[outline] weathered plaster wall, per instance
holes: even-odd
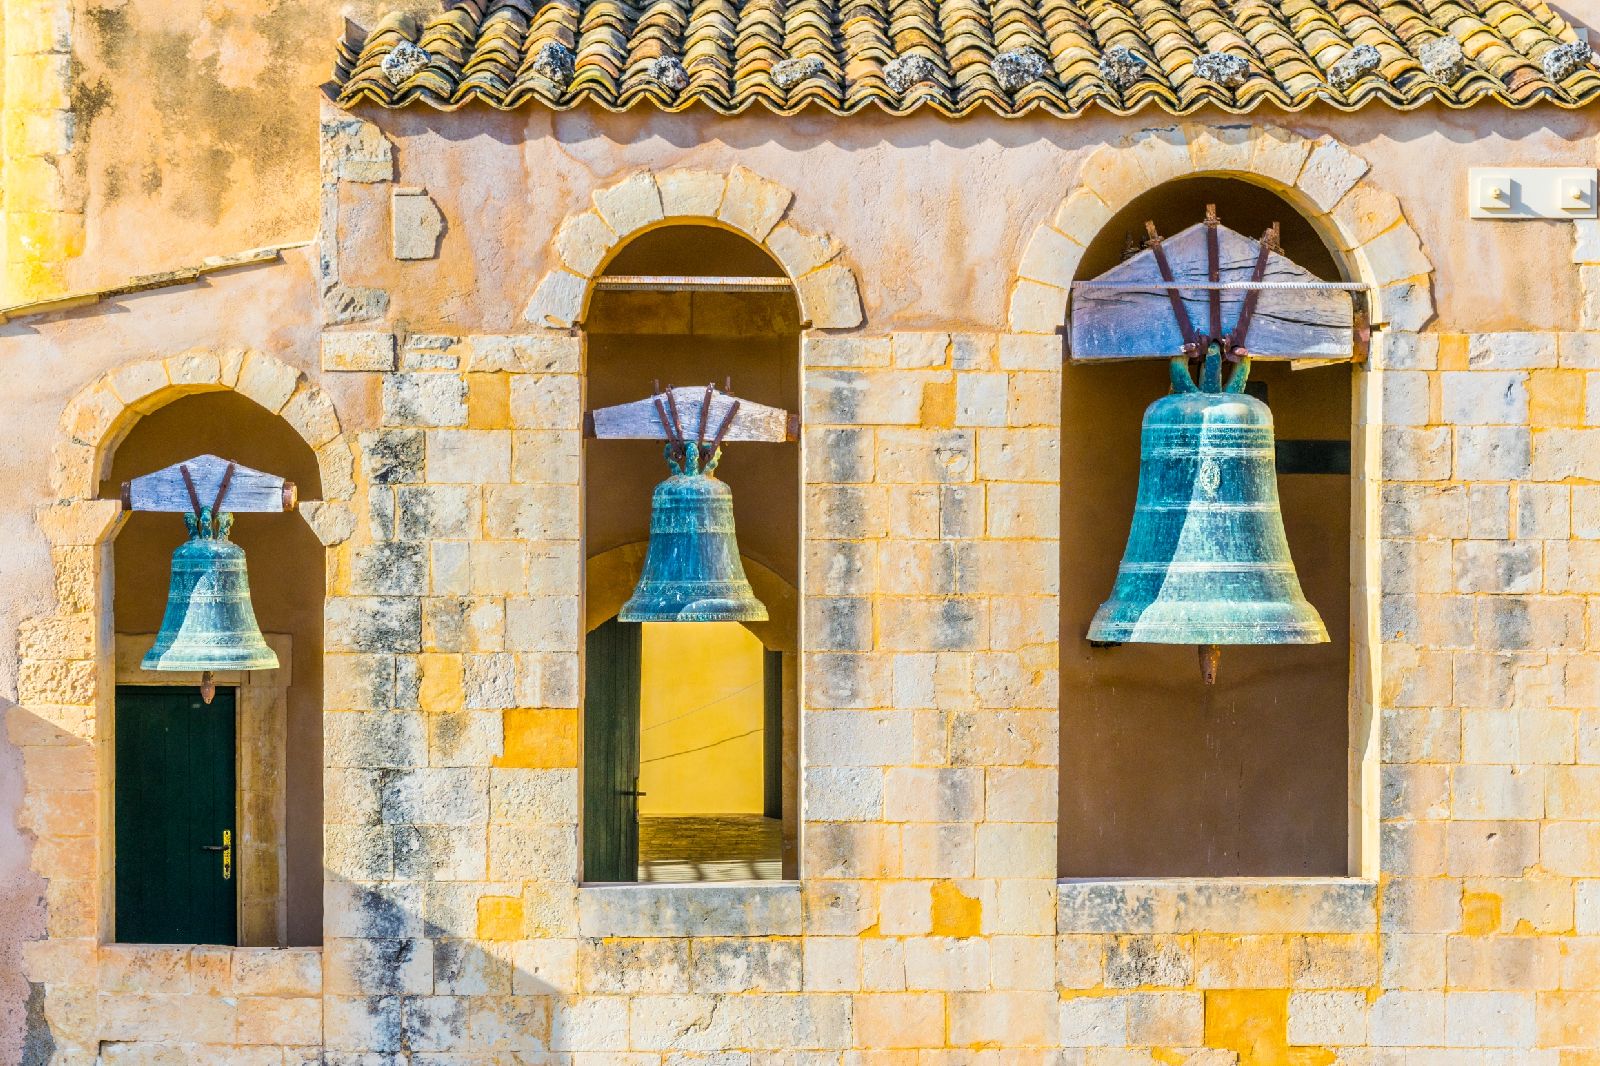
[[[639,803],[640,815],[761,814],[763,810],[763,649],[759,641],[738,623],[713,623],[695,628],[659,623],[646,625],[643,635],[641,705],[640,788],[648,793]]]
[[[347,187],[345,281],[384,287],[403,274],[407,283],[393,294],[395,315],[415,328],[512,329],[526,304],[530,284],[554,264],[549,235],[568,213],[586,208],[590,188],[611,184],[638,168],[687,165],[724,171],[736,163],[806,195],[799,209],[839,242],[852,266],[875,282],[862,288],[869,322],[882,329],[992,328],[1004,320],[1014,264],[1035,226],[1047,220],[1086,154],[1132,129],[1175,125],[1157,115],[1124,123],[1092,114],[1071,122],[966,120],[799,117],[777,120],[755,113],[729,119],[697,114],[666,116],[643,110],[615,116],[595,111],[500,113],[471,109],[442,117],[415,110],[382,116],[395,135],[404,182],[436,191],[449,225],[437,261],[400,264],[387,257],[386,191],[372,186]],[[1400,199],[1423,245],[1436,260],[1475,264],[1436,287],[1440,316],[1456,329],[1562,328],[1579,298],[1575,271],[1551,268],[1571,265],[1571,229],[1563,222],[1521,224],[1513,231],[1466,223],[1466,168],[1471,165],[1585,165],[1595,158],[1594,133],[1586,116],[1563,112],[1451,111],[1427,108],[1407,113],[1369,111],[1348,117],[1310,112],[1295,116],[1292,128],[1310,138],[1331,133],[1373,166],[1367,181]],[[1220,123],[1245,129],[1260,124],[1254,116]]]
[[[15,0],[5,6],[7,107],[3,174],[10,215],[0,306],[118,285],[132,277],[193,265],[210,256],[310,239],[316,228],[317,88],[330,74],[334,41],[349,21],[362,26],[403,4],[366,0],[334,7],[305,0],[267,0],[248,4],[182,0]]]

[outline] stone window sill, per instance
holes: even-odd
[[[801,887],[799,881],[762,881],[758,882],[708,882],[649,884],[597,884],[580,886],[578,894],[579,928],[585,937],[795,936],[801,933]]]
[[[1377,931],[1376,881],[1357,877],[1241,878],[1134,878],[1068,879],[1057,882],[1057,930],[1059,934],[1306,933],[1370,934]]]
[[[161,945],[101,943],[97,955],[100,992],[216,992],[229,995],[297,997],[314,997],[322,995],[322,946],[252,947],[217,945]]]

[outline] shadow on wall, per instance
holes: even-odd
[[[22,815],[24,758],[49,759],[49,754],[34,747],[88,745],[8,700],[0,700],[0,721],[6,722],[5,739],[0,741],[0,812],[19,812],[16,821],[0,816],[0,1062],[16,1062],[25,1066],[44,1066],[54,1052],[54,1043],[44,1016],[44,986],[26,981],[22,956],[24,943],[45,936],[45,882],[34,873],[30,866],[35,844],[33,832]]]
[[[484,885],[363,883],[330,876],[328,937],[324,951],[327,992],[326,1043],[330,1051],[520,1053],[712,1052],[742,1047],[753,1061],[780,1063],[798,1049],[847,1049],[852,1042],[851,995],[814,996],[770,995],[802,991],[799,937],[753,938],[729,935],[728,922],[773,888],[716,889],[720,903],[699,890],[692,922],[686,897],[643,886],[583,890],[585,910],[636,909],[642,895],[675,913],[659,914],[662,934],[645,939],[583,935],[577,927],[578,889],[568,881],[527,882],[518,895],[483,895]],[[660,994],[648,1011],[631,1010],[626,994]],[[567,794],[577,799],[575,770],[515,772],[562,775]],[[572,826],[549,827],[571,835]]]

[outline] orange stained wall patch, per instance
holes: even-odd
[[[1204,1039],[1207,1047],[1230,1050],[1237,1052],[1239,1066],[1329,1066],[1336,1061],[1336,1056],[1326,1048],[1304,1046],[1290,1047],[1287,1040],[1287,1013],[1288,991],[1281,989],[1253,990],[1210,990],[1205,993]]]
[[[940,880],[931,887],[932,936],[968,937],[977,936],[981,931],[982,905],[981,901],[962,892],[954,882]]]
[[[503,754],[494,759],[495,767],[550,768],[567,768],[577,765],[577,711],[573,709],[511,709],[504,713]]]

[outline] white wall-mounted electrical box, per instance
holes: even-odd
[[[1564,219],[1597,218],[1597,172],[1595,168],[1532,167],[1518,168],[1483,168],[1469,168],[1468,192],[1470,217],[1476,219]]]

